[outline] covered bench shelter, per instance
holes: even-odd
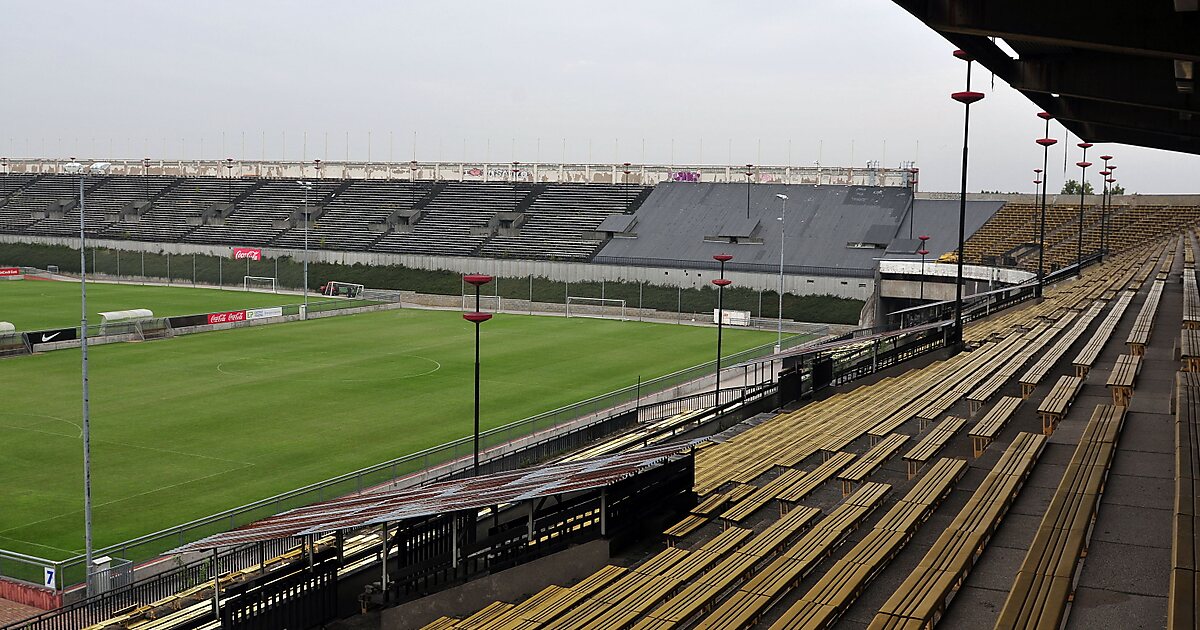
[[[389,598],[399,601],[437,585],[451,586],[480,573],[510,567],[588,540],[611,537],[638,526],[649,514],[676,507],[681,511],[693,503],[694,442],[658,446],[582,461],[544,465],[521,470],[435,483],[423,487],[369,491],[294,509],[231,531],[220,533],[181,547],[179,551],[200,551],[291,538],[311,549],[332,544],[341,559],[347,539],[359,533],[375,531],[385,541],[355,558],[345,557],[346,564],[356,561],[380,570],[380,556],[388,558],[380,573]]]

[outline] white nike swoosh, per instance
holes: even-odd
[[[53,339],[58,336],[62,332],[57,332],[49,335],[45,334],[42,335],[41,342],[47,342]]]

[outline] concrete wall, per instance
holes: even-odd
[[[514,602],[529,596],[552,584],[567,586],[580,581],[605,565],[609,559],[609,545],[607,540],[596,540],[490,575],[469,582],[460,586],[433,594],[383,611],[380,626],[383,630],[406,630],[419,628],[442,616],[467,617],[492,602],[500,601]]]
[[[329,178],[476,181],[627,183],[631,185],[652,185],[666,181],[689,182],[747,182],[746,167],[742,165],[637,165],[618,163],[575,164],[570,163],[470,162],[393,162],[234,160],[152,160],[111,158],[83,160],[88,163],[109,162],[108,173],[118,175],[161,175],[187,177]],[[870,186],[907,186],[916,182],[908,168],[856,168],[821,166],[760,166],[752,167],[751,181],[761,183],[861,185]],[[41,158],[0,158],[0,173],[63,173],[67,159]]]
[[[416,269],[450,271],[460,273],[487,273],[500,276],[518,277],[531,275],[564,282],[603,281],[643,282],[654,285],[689,288],[707,287],[715,276],[713,271],[662,267],[642,267],[569,262],[498,259],[318,250],[308,250],[309,261],[347,265],[361,264],[369,266],[398,265]],[[784,292],[800,295],[833,295],[839,297],[865,300],[874,291],[874,280],[870,278],[849,278],[825,276],[787,275],[784,279]],[[90,239],[89,246],[136,252],[140,251],[178,255],[196,254],[231,257],[232,246],[183,243],[152,243],[111,239]],[[732,271],[725,275],[734,282],[734,286],[756,290],[778,290],[779,274]],[[0,243],[27,243],[78,247],[78,238],[65,237],[0,234]],[[304,256],[302,249],[263,248],[264,257],[289,256],[299,260]]]

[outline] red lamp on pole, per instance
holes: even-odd
[[[1093,143],[1081,142],[1076,145],[1084,150],[1082,160],[1075,164],[1081,168],[1081,179],[1079,184],[1080,194],[1080,200],[1078,218],[1077,255],[1076,275],[1081,277],[1082,271],[1082,251],[1083,235],[1084,213],[1084,197],[1086,178],[1086,169],[1092,165],[1091,163],[1086,161],[1087,150],[1093,146]]]
[[[1057,143],[1056,139],[1049,137],[1049,124],[1052,117],[1050,113],[1043,111],[1036,115],[1045,121],[1045,131],[1043,137],[1035,140],[1038,145],[1042,146],[1044,151],[1043,160],[1043,172],[1045,176],[1042,184],[1040,204],[1039,239],[1038,280],[1035,293],[1036,297],[1041,298],[1043,293],[1045,272],[1044,268],[1045,238],[1046,196],[1048,180],[1048,151],[1050,147]]]
[[[955,312],[955,326],[952,339],[954,347],[961,347],[963,327],[962,314],[963,262],[964,254],[965,224],[967,185],[968,148],[970,105],[984,98],[984,94],[971,90],[971,73],[974,59],[964,50],[955,50],[953,54],[957,58],[967,62],[966,87],[965,91],[952,93],[951,98],[965,106],[961,174],[957,259]]]
[[[720,278],[712,280],[712,283],[718,287],[718,304],[717,315],[718,331],[716,365],[716,384],[715,388],[716,396],[716,404],[720,405],[720,379],[722,348],[723,316],[723,292],[724,288],[732,283],[732,282],[724,277],[725,263],[732,260],[733,256],[726,254],[713,255],[713,259],[718,261],[720,265]]]
[[[479,472],[480,393],[480,336],[479,327],[481,323],[489,320],[493,315],[480,311],[480,287],[492,281],[492,276],[481,274],[470,274],[463,277],[464,281],[475,286],[475,312],[463,313],[463,318],[475,325],[474,393],[473,476],[478,476]]]
[[[1108,162],[1113,159],[1113,155],[1102,155],[1101,158],[1104,163],[1103,170],[1099,173],[1102,175],[1104,183],[1102,201],[1102,217],[1100,246],[1101,256],[1107,255],[1107,232],[1109,208],[1110,201],[1109,198],[1110,192],[1108,179],[1111,175],[1111,169]]]

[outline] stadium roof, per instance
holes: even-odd
[[[288,511],[228,532],[217,534],[181,547],[178,551],[195,551],[312,534],[326,534],[334,531],[506,504],[607,486],[660,465],[683,453],[694,441],[646,448],[630,452],[574,462],[553,464],[509,472],[437,483],[422,487],[352,495]]]
[[[782,227],[786,227],[785,265],[805,268],[870,272],[896,238],[909,238],[908,224],[915,205],[917,218],[916,229],[934,236],[931,243],[950,251],[957,242],[957,202],[915,200],[910,188],[873,186],[753,184],[750,191],[750,218],[747,218],[747,189],[744,183],[660,183],[636,212],[637,238],[613,239],[603,247],[595,262],[633,262],[637,264],[661,262],[663,266],[674,266],[681,262],[704,268],[712,265],[711,255],[722,253],[734,254],[731,269],[757,265],[767,269],[779,269]],[[968,202],[966,233],[968,237],[1000,208],[1004,202]],[[788,195],[786,226],[780,226],[782,203],[777,194]]]
[[[1090,142],[1113,142],[1200,154],[1200,101],[1195,93],[1197,65],[1200,61],[1200,14],[1197,0],[1151,0],[1131,2],[1116,0],[1047,2],[1030,0],[893,0],[901,6],[1052,115],[1076,135]],[[1016,60],[991,38],[998,38],[1019,56]]]

